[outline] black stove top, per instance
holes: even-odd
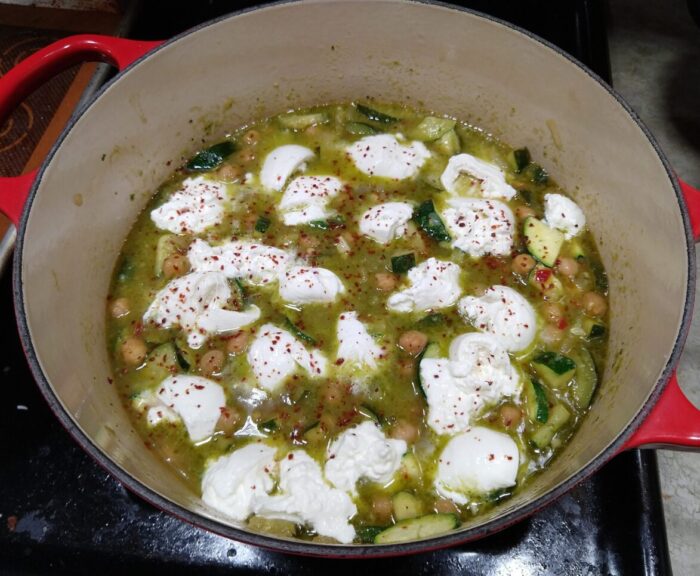
[[[0,351],[0,438],[0,574],[141,574],[154,569],[167,574],[220,574],[227,573],[320,575],[332,569],[335,574],[354,573],[358,567],[382,574],[435,575],[449,574],[590,576],[606,574],[659,575],[671,574],[654,451],[634,451],[622,454],[565,496],[529,519],[484,540],[441,551],[389,560],[337,561],[286,556],[237,543],[190,526],[131,495],[78,447],[50,412],[31,377],[14,326],[10,274],[6,271],[0,279],[0,325],[3,329]],[[609,81],[610,75],[603,0],[558,0],[485,0],[460,3],[527,28],[563,48]],[[203,21],[252,3],[218,1],[179,3],[162,0],[151,0],[144,5],[131,36],[135,38],[167,38]]]

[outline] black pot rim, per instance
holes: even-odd
[[[23,297],[22,262],[27,220],[47,166],[59,151],[63,141],[78,119],[114,83],[113,79],[96,92],[67,125],[40,168],[25,205],[18,228],[13,269],[13,291],[19,334],[32,374],[52,410],[77,443],[104,468],[132,492],[153,505],[189,523],[225,537],[244,543],[276,551],[305,556],[344,558],[371,558],[397,556],[431,551],[464,543],[486,537],[526,518],[558,498],[597,470],[624,448],[625,444],[648,415],[665,388],[677,364],[689,330],[693,307],[696,277],[695,246],[689,217],[677,179],[659,145],[642,121],[620,95],[599,76],[558,47],[522,28],[497,18],[469,9],[431,0],[407,0],[407,3],[432,5],[466,13],[501,25],[553,51],[584,72],[602,87],[625,111],[635,122],[652,146],[660,160],[673,187],[683,220],[688,261],[688,284],[682,320],[669,360],[646,402],[632,420],[600,455],[565,481],[553,487],[545,494],[516,510],[496,518],[481,526],[420,541],[389,545],[333,545],[287,540],[249,532],[197,514],[173,502],[141,483],[112,460],[79,426],[65,410],[40,365],[39,355],[31,339]],[[163,48],[171,46],[184,37],[225,20],[254,11],[272,8],[282,5],[300,3],[293,0],[282,0],[255,7],[239,10],[222,17],[203,23],[170,39],[134,62],[116,77],[125,74]]]

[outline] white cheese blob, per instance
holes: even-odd
[[[411,219],[413,212],[413,206],[405,202],[389,202],[372,207],[359,218],[359,229],[362,234],[372,239],[381,244],[387,244],[393,240],[402,237],[406,232],[406,223]]]
[[[224,203],[226,199],[226,187],[225,183],[209,180],[200,176],[195,178],[189,178],[183,181],[182,188],[173,193],[166,202],[151,212],[151,219],[158,228],[169,231],[175,234],[197,234],[222,221],[224,214]]]
[[[292,265],[294,258],[291,254],[281,249],[255,242],[247,241],[235,241],[212,247],[206,242],[200,239],[195,239],[190,246],[188,252],[188,257],[192,271],[199,272],[219,272],[231,279],[235,278],[243,280],[253,285],[264,285],[276,281],[280,272]]]
[[[382,484],[389,483],[400,466],[402,455],[406,452],[407,446],[405,440],[388,439],[374,422],[366,421],[345,431],[332,442],[327,451],[327,458],[324,471],[326,477],[335,487],[356,494],[356,482],[362,478]]]
[[[338,195],[343,185],[339,179],[332,176],[301,176],[292,180],[285,190],[278,207],[285,225],[291,226],[308,223],[319,220],[323,220],[333,215],[332,211],[328,210],[327,205],[330,200]]]
[[[507,205],[496,200],[487,200],[463,198],[452,198],[448,200],[449,207],[442,212],[442,217],[452,237],[452,245],[475,258],[481,257],[487,254],[500,255],[508,255],[512,248],[515,227],[513,213]]]
[[[507,488],[515,484],[519,463],[519,453],[516,443],[506,434],[483,427],[474,427],[450,440],[443,450],[438,460],[438,468],[434,483],[436,491],[442,496],[460,505],[468,504],[473,497],[479,497],[496,490]]]
[[[414,177],[431,154],[422,142],[414,141],[407,145],[401,144],[393,134],[378,134],[364,137],[347,147],[346,151],[359,171],[370,176],[401,180]]]
[[[479,330],[490,333],[497,338],[504,348],[511,352],[518,352],[527,349],[534,339],[537,331],[536,315],[533,307],[523,296],[513,289],[505,286],[495,285],[486,290],[482,296],[466,296],[459,301],[458,310],[461,316]]]
[[[493,335],[481,333],[467,333],[453,339],[449,352],[449,359],[423,358],[419,366],[422,386],[428,405],[427,423],[439,434],[453,434],[466,430],[485,407],[497,404],[503,397],[516,396],[519,391],[519,378],[506,351]]]
[[[576,236],[584,230],[586,222],[584,213],[577,204],[567,197],[559,194],[545,194],[545,219],[548,225],[563,232],[567,240]]]
[[[324,376],[326,371],[327,363],[325,356],[319,351],[309,351],[287,331],[268,323],[260,327],[255,338],[247,352],[247,359],[261,387],[270,392],[275,390],[291,375],[300,367],[308,373],[310,377],[315,378]]]
[[[232,311],[223,309],[231,295],[231,291],[225,275],[219,272],[193,272],[182,277],[172,280],[159,292],[144,314],[143,321],[164,329],[179,326],[187,335],[188,345],[194,349],[200,348],[211,334],[218,334],[237,330],[255,322],[260,316],[259,308],[253,305],[242,311]]]
[[[245,521],[253,512],[254,502],[271,491],[274,485],[273,473],[277,470],[277,463],[274,458],[276,453],[276,448],[260,443],[252,443],[218,458],[209,464],[202,478],[202,500],[211,507],[238,521]]]
[[[260,181],[263,187],[275,191],[280,191],[284,186],[291,175],[298,171],[303,171],[306,167],[306,162],[312,160],[315,156],[312,150],[302,146],[293,144],[280,146],[269,153],[264,160],[260,175]]]
[[[180,421],[179,415],[173,410],[163,403],[154,390],[149,389],[142,392],[133,399],[133,403],[134,409],[140,412],[146,411],[147,415],[147,421],[150,427],[154,427],[163,422],[176,422]]]
[[[319,535],[331,537],[342,543],[348,544],[352,542],[355,536],[355,530],[348,520],[357,513],[357,508],[346,492],[328,486],[324,480],[321,468],[318,463],[302,450],[296,450],[287,454],[279,464],[279,481],[276,493],[256,500],[254,504],[254,511],[257,515],[269,518],[287,520],[300,524],[310,524]]]
[[[409,288],[393,294],[387,299],[387,308],[392,311],[399,312],[405,312],[424,311],[452,306],[462,293],[459,280],[461,269],[457,264],[438,260],[434,258],[429,259],[410,269],[407,274],[410,284]]]
[[[482,197],[491,199],[498,198],[509,200],[516,194],[516,190],[506,182],[504,172],[497,166],[466,153],[461,153],[450,158],[441,178],[442,185],[450,194],[459,194],[458,180],[462,174],[470,178]]]
[[[226,401],[223,388],[217,383],[202,377],[185,375],[177,375],[169,377],[162,381],[157,390],[156,395],[163,405],[178,414],[184,423],[190,438],[194,443],[204,440],[213,434],[222,409],[226,407]],[[151,419],[150,411],[159,409],[154,407],[149,410],[149,422]]]
[[[335,301],[338,295],[346,292],[343,283],[332,271],[322,268],[303,266],[294,266],[279,275],[279,293],[281,298],[288,302],[300,305],[314,303],[329,303]]]
[[[343,312],[339,317],[337,328],[338,348],[337,359],[345,363],[368,367],[374,369],[377,365],[376,361],[384,356],[384,351],[369,334],[364,324],[357,319],[357,312]]]

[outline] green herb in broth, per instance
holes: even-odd
[[[278,459],[302,450],[322,467],[327,465],[330,447],[347,431],[369,422],[387,439],[405,442],[406,447],[389,482],[374,482],[362,476],[348,495],[357,511],[350,519],[355,543],[388,542],[450,530],[493,507],[519,490],[560,451],[573,434],[593,399],[607,350],[607,278],[591,234],[585,229],[569,239],[546,223],[545,194],[566,195],[524,149],[515,150],[469,124],[396,105],[353,103],[318,107],[262,120],[234,133],[224,147],[219,144],[201,152],[163,184],[130,232],[114,271],[108,302],[107,340],[117,388],[138,432],[157,457],[163,458],[199,493],[207,466],[250,445],[275,447]],[[456,282],[460,296],[483,297],[491,286],[506,286],[524,297],[537,315],[536,337],[527,348],[506,354],[519,382],[517,394],[506,394],[486,403],[472,419],[471,428],[507,435],[520,453],[515,485],[493,490],[465,489],[464,499],[437,490],[441,454],[459,434],[436,430],[430,415],[431,382],[421,382],[421,367],[447,362],[456,337],[488,330],[467,320],[456,304],[402,312],[387,308],[388,299],[411,286],[412,279],[432,259],[460,266]],[[238,314],[260,314],[253,322],[220,333],[194,325],[189,332],[176,323],[163,328],[145,316],[161,290],[200,272],[193,260],[195,242],[212,270],[226,259],[209,251],[230,242],[279,248],[298,259],[300,276],[306,269],[331,271],[343,286],[334,298],[319,302],[290,302],[274,280],[265,283],[240,274],[218,287],[230,295],[217,304],[227,322]],[[514,192],[512,198],[498,198],[515,215],[511,249],[473,257],[453,245],[460,236],[459,221],[448,218],[454,198],[495,203],[479,194],[480,179],[463,173],[454,184],[458,193],[445,190],[442,176],[451,157],[465,152],[499,169]],[[311,221],[286,226],[289,213],[311,211],[310,205],[284,208],[285,181],[275,190],[264,189],[260,181],[267,157],[289,144],[313,151],[292,176],[318,177],[314,185],[332,187],[331,176],[342,184],[337,190],[324,191]],[[286,331],[306,355],[318,353],[328,360],[323,377],[297,365],[277,388],[267,390],[250,364],[250,351],[267,325]],[[210,435],[193,442],[189,424],[169,406],[157,402],[168,378],[202,377],[222,388],[225,400]],[[194,178],[204,178],[199,184],[226,193],[219,219],[199,232],[158,229],[150,213],[170,200]],[[420,143],[430,156],[413,176],[386,179],[362,172],[347,152],[354,142],[375,137],[391,138],[402,147]],[[391,202],[409,206],[407,217],[384,244],[360,230],[362,215]],[[375,356],[365,365],[342,357],[337,328],[341,319],[350,326],[362,325]],[[326,538],[308,520],[294,527],[287,521],[253,514],[249,528],[312,540]],[[290,264],[280,263],[275,272],[293,280]],[[535,234],[525,228],[527,220],[538,222]],[[201,336],[203,345],[190,345]]]

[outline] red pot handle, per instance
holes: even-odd
[[[659,447],[686,448],[691,449],[700,447],[700,411],[690,402],[681,389],[674,372],[664,391],[649,415],[625,445],[624,449],[643,447]],[[700,190],[696,189],[679,179],[689,216],[694,237],[696,241],[700,240]]]
[[[86,61],[101,61],[111,64],[121,71],[134,61],[161,43],[159,42],[130,40],[106,36],[85,34],[66,37],[45,47],[23,60],[0,78],[0,125],[16,107],[30,94],[43,83],[60,72],[75,64]],[[0,210],[4,213],[17,225],[36,173],[32,172],[21,176],[12,178],[0,178]]]
[[[690,402],[681,389],[674,372],[661,396],[648,416],[622,449],[663,447],[681,449],[700,449],[700,411]]]

